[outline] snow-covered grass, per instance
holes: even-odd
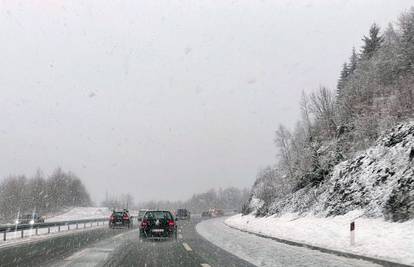
[[[403,223],[396,223],[388,222],[382,219],[362,218],[355,219],[356,228],[355,235],[356,242],[354,246],[350,246],[350,222],[361,214],[359,210],[340,216],[326,218],[322,217],[317,217],[313,215],[301,216],[294,214],[285,214],[279,217],[276,216],[262,217],[257,218],[252,215],[236,215],[229,218],[224,222],[228,225],[243,230],[278,238],[341,251],[407,264],[414,265],[414,220],[407,221]]]
[[[104,218],[108,218],[111,214],[111,210],[105,207],[76,207],[71,209],[66,212],[46,219],[47,222],[55,222],[72,220],[93,219]]]

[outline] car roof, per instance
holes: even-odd
[[[170,211],[166,210],[147,210],[147,212],[165,212],[172,213]]]

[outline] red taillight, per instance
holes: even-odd
[[[128,215],[124,215],[123,218],[124,220],[128,220],[129,218],[129,216]]]
[[[111,222],[112,221],[114,220],[114,216],[112,214],[110,217]]]
[[[143,220],[141,223],[141,228],[146,228],[148,225],[148,221],[147,220]]]
[[[169,220],[168,223],[169,226],[171,227],[175,226],[175,222],[173,220]]]

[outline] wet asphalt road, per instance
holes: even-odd
[[[138,228],[126,229],[111,229],[104,227],[83,231],[78,231],[33,242],[29,240],[25,243],[14,246],[0,248],[0,267],[7,266],[80,266],[141,266],[145,267],[158,266],[190,266],[217,267],[221,266],[230,267],[237,266],[244,267],[253,265],[235,256],[237,255],[258,265],[277,266],[376,266],[372,263],[340,257],[300,247],[291,246],[237,231],[226,227],[222,222],[222,218],[199,224],[199,229],[207,239],[199,235],[195,227],[202,219],[193,217],[191,221],[178,221],[178,240],[156,240],[140,241]],[[219,247],[223,247],[235,254],[230,253]],[[218,247],[212,243],[222,244]]]
[[[138,228],[129,231],[123,230],[116,230],[116,234],[109,238],[96,242],[78,250],[63,254],[53,260],[43,264],[50,266],[158,266],[230,266],[254,266],[217,247],[200,236],[195,230],[195,226],[201,219],[194,218],[190,221],[179,221],[178,224],[179,231],[177,240],[160,240],[140,241]]]

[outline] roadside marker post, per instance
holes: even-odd
[[[355,223],[353,220],[350,224],[350,245],[353,246],[355,245]]]

